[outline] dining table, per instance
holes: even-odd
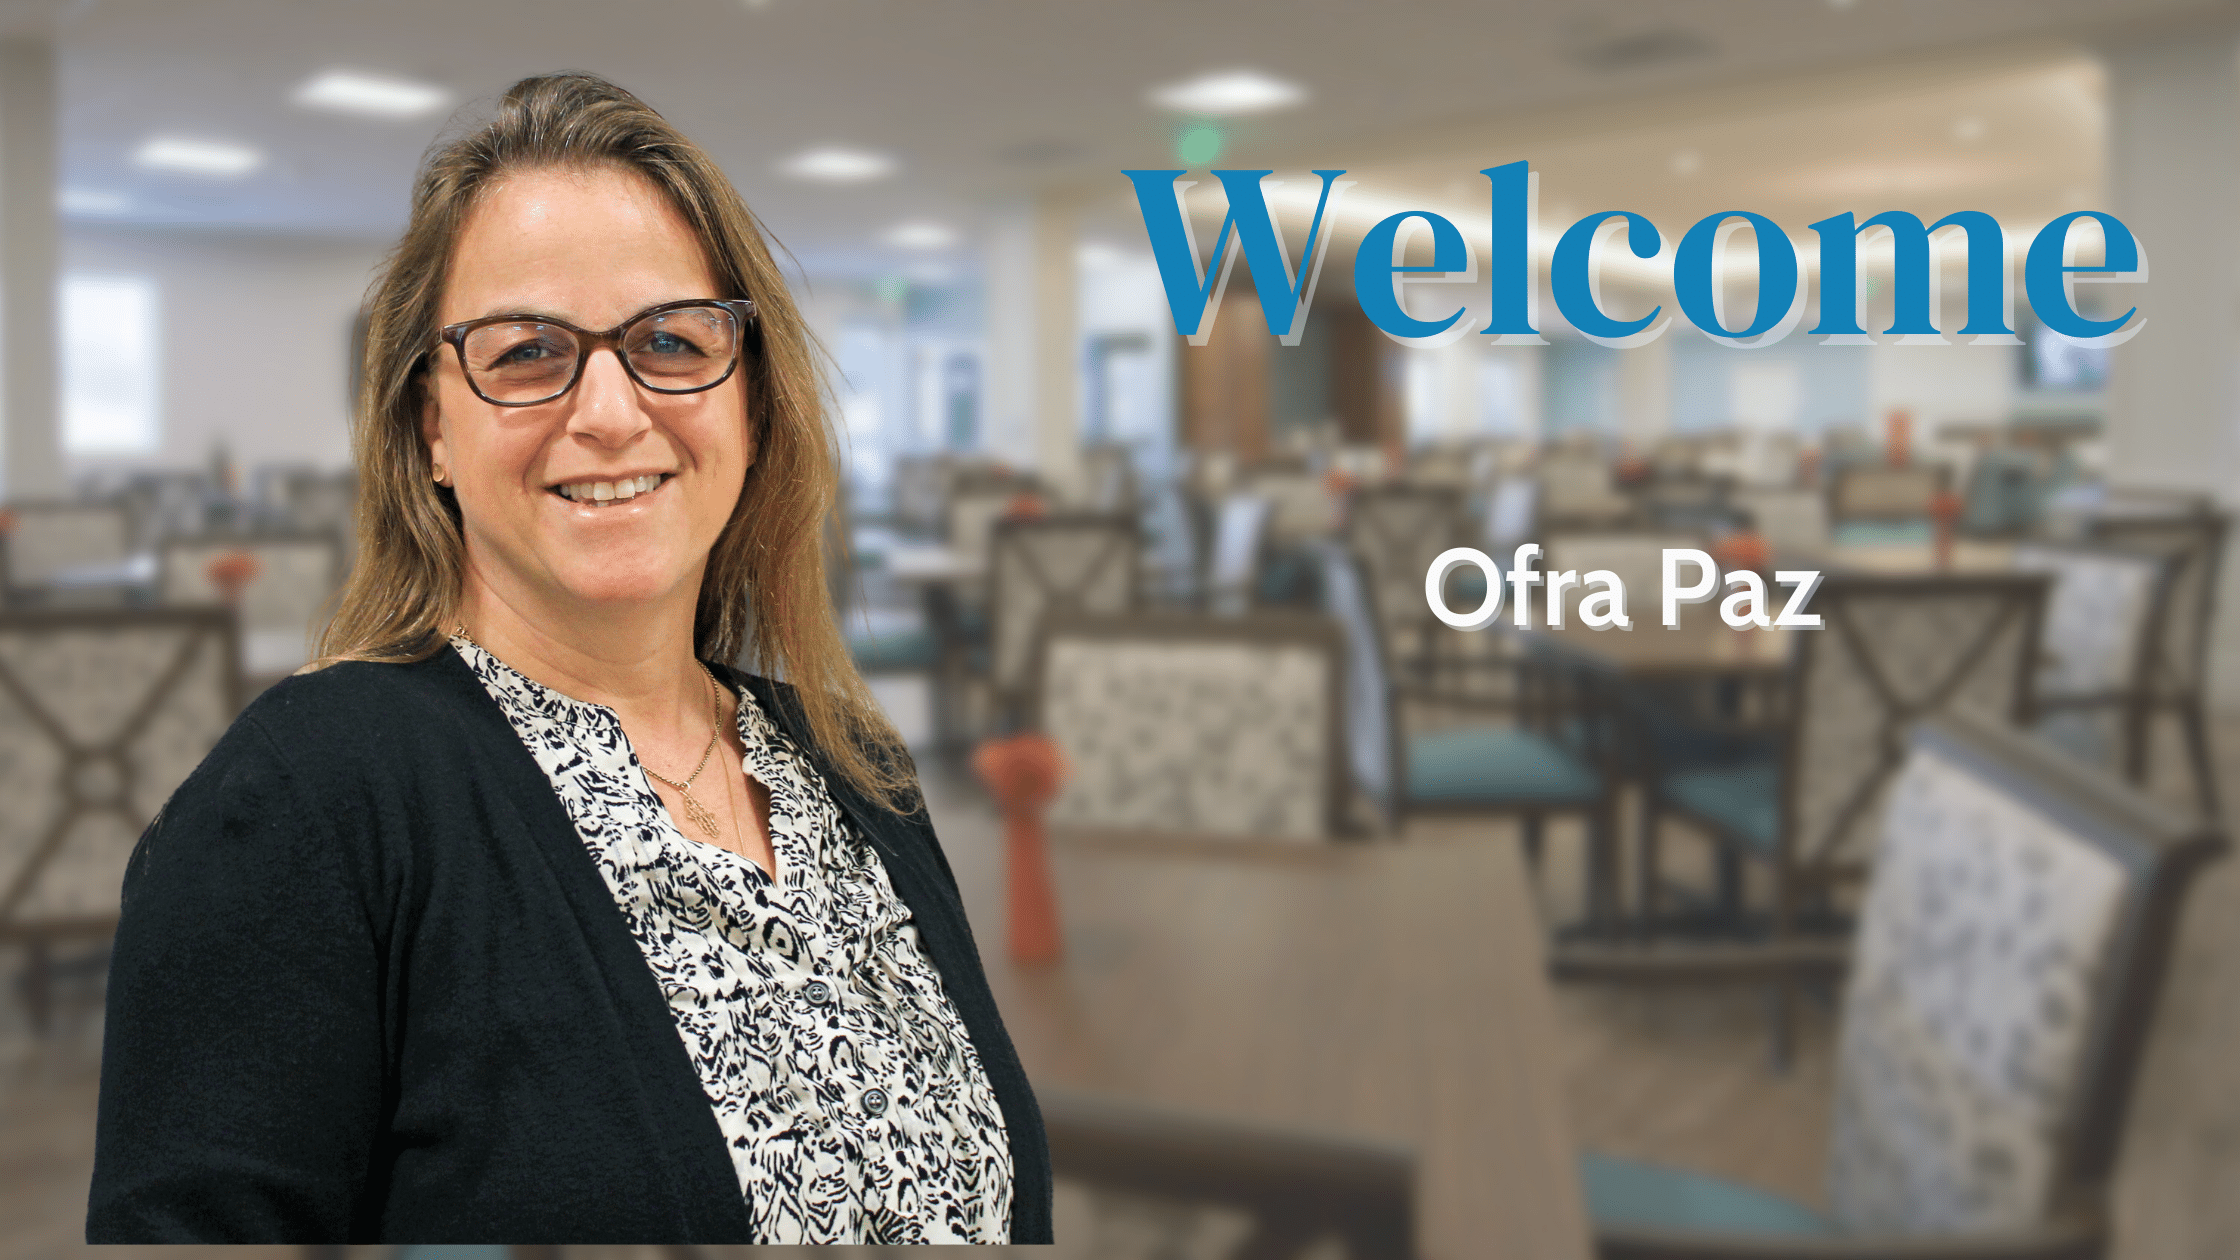
[[[1543,941],[1519,849],[1468,826],[1442,823],[1382,841],[1307,842],[1059,830],[1050,851],[1065,952],[1058,962],[1016,963],[984,925],[982,946],[991,984],[1030,1078],[1040,1087],[1082,1091],[1206,1118],[1403,1145],[1415,1153],[1415,1238],[1425,1260],[1584,1260],[1593,1252],[1563,1103]],[[958,862],[959,881],[979,923],[1001,923],[1002,871],[993,860]]]

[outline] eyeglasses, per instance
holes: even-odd
[[[584,330],[555,319],[522,315],[496,316],[447,325],[440,329],[440,340],[454,347],[469,385],[486,403],[521,408],[557,399],[576,387],[590,354],[603,347],[614,350],[630,377],[639,385],[656,393],[676,395],[705,391],[725,382],[736,369],[742,332],[757,313],[752,300],[691,300],[653,306],[605,333]]]

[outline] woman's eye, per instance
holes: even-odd
[[[561,356],[564,352],[564,348],[547,339],[531,339],[508,350],[495,361],[495,365],[529,364]]]
[[[666,331],[657,331],[648,338],[644,348],[648,352],[661,355],[683,354],[696,352],[696,348],[690,342],[674,333]]]

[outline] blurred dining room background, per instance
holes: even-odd
[[[2211,1260],[2240,1243],[2240,870],[2218,856],[2240,747],[2240,624],[2228,516],[2240,496],[2240,6],[2218,0],[1597,0],[1579,5],[1005,0],[0,0],[0,1260],[76,1251],[92,1159],[106,943],[133,839],[241,706],[294,670],[353,559],[351,423],[359,302],[404,219],[415,160],[523,74],[583,67],[631,87],[714,154],[774,235],[826,351],[846,474],[829,532],[833,596],[862,670],[907,741],[1054,1140],[1060,1252],[1081,1257],[1991,1256]],[[1571,329],[1546,291],[1547,259],[1566,225],[1629,209],[1663,229],[1664,255],[1600,268],[1600,302],[1619,318],[1672,308],[1671,243],[1706,213],[1754,210],[1811,258],[1825,217],[1987,212],[2005,253],[1979,273],[1952,231],[1917,266],[1881,232],[1860,238],[1859,335],[1734,346],[1684,325],[1620,349]],[[1320,167],[1354,180],[1297,344],[1269,335],[1247,268],[1236,268],[1202,345],[1178,336],[1125,169],[1183,169],[1202,258],[1223,218],[1214,168],[1274,170],[1273,206],[1296,258]],[[1494,277],[1492,167],[1523,160],[1539,175],[1530,239],[1541,337],[1401,345],[1363,316],[1350,263],[1367,227],[1401,210],[1445,214],[1481,259],[1473,284],[1409,286],[1408,309],[1484,319]],[[1963,333],[1985,274],[2016,288],[2030,236],[2074,210],[2117,215],[2153,254],[2151,281],[2076,288],[2094,318],[2140,308],[2144,331],[2113,348],[2064,338],[2012,300],[2001,333]],[[1554,595],[1566,624],[1448,629],[1423,598],[1430,558],[1469,545],[1507,566],[1532,542],[1540,569],[1625,576],[1632,631],[1584,631],[1577,589]],[[1821,630],[1727,628],[1710,602],[1658,624],[1659,553],[1696,548],[1726,575],[1818,569]],[[1756,301],[1746,231],[1718,281],[1727,312]],[[1465,567],[1446,579],[1455,606],[1475,606],[1490,576]]]

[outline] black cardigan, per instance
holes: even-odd
[[[559,799],[499,708],[449,648],[416,665],[347,663],[280,683],[252,704],[151,825],[130,861],[111,971],[88,1242],[238,1242],[746,1243],[751,1223],[725,1142],[662,993]],[[839,807],[879,854],[978,1051],[1003,1113],[1014,1162],[1013,1241],[1050,1240],[1050,1171],[1039,1111],[992,1000],[948,864],[923,813],[901,817],[865,799],[824,768]],[[787,687],[733,673],[802,749],[814,749]]]

